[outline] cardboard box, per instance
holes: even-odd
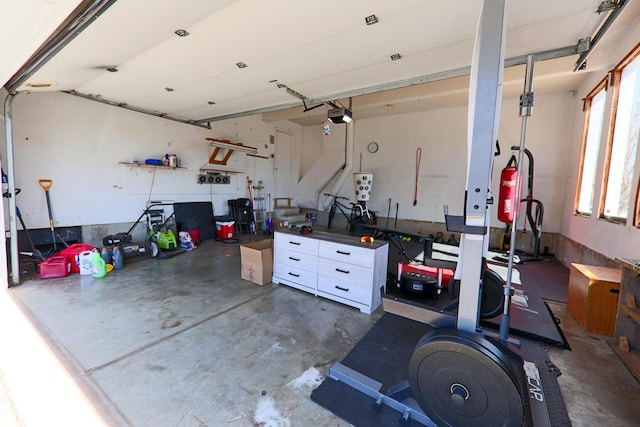
[[[273,270],[273,240],[270,239],[261,241],[240,245],[241,259],[241,278],[259,285],[263,285],[271,283]]]
[[[278,230],[287,229],[289,228],[289,221],[287,220],[275,220],[277,221],[273,221],[273,224],[274,230]]]

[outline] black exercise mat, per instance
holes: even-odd
[[[386,312],[345,358],[341,363],[346,366],[383,384],[385,389],[407,379],[408,364],[416,344],[422,336],[432,330],[430,326]],[[401,413],[383,405],[378,413],[372,409],[373,399],[341,382],[326,378],[322,384],[312,392],[310,399],[352,425],[365,427],[382,426],[388,427],[413,426],[421,425],[414,421],[406,423],[401,419]],[[539,367],[543,388],[547,402],[552,403],[550,414],[552,426],[570,425],[560,390],[556,380],[557,369],[550,363],[544,346],[530,340],[522,339],[523,345],[528,360],[535,360]]]
[[[174,203],[175,213],[175,219],[179,230],[183,230],[186,229],[186,224],[190,222],[195,222],[200,230],[200,237],[201,241],[212,239],[215,239],[215,235],[216,225],[214,221],[213,208],[212,202],[183,202],[179,203]]]
[[[512,301],[510,313],[510,334],[529,339],[540,340],[549,345],[567,349],[569,346],[553,314],[542,298],[535,294],[527,285],[523,283],[524,294],[528,297],[526,301],[527,306],[520,306],[514,301]],[[482,321],[483,326],[498,329],[500,325],[501,316]]]
[[[421,337],[433,329],[428,325],[388,313],[385,313],[342,361],[342,364],[382,383],[387,388],[407,379],[408,364],[416,344]],[[341,382],[326,378],[322,384],[312,392],[310,399],[355,426],[367,427],[380,426],[403,426],[400,420],[402,414],[384,405],[378,413],[371,408],[374,400]],[[421,425],[413,420],[408,426]]]
[[[523,280],[530,289],[534,289],[541,298],[562,303],[567,303],[569,278],[569,269],[566,267],[555,258],[544,258],[539,261],[530,261],[516,266]]]

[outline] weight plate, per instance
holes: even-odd
[[[433,330],[419,341],[409,363],[409,382],[413,396],[428,417],[438,426],[472,427],[479,426],[522,426],[524,419],[524,406],[516,362],[483,337],[455,329],[446,328]]]
[[[483,319],[489,319],[498,315],[502,312],[504,305],[504,293],[503,289],[504,283],[501,277],[492,270],[486,269],[484,275],[480,308],[480,317]],[[452,299],[458,299],[460,287],[460,279],[452,279],[448,286],[449,293]]]
[[[484,274],[481,301],[481,311],[480,316],[484,319],[490,319],[502,313],[504,306],[504,282],[498,274],[491,270],[487,269]]]
[[[402,273],[400,282],[402,291],[411,296],[421,298],[429,298],[437,296],[438,283],[436,278],[426,276],[411,272]]]

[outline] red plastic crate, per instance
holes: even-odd
[[[79,254],[86,251],[90,251],[94,249],[93,246],[81,243],[77,243],[71,245],[59,252],[60,254],[67,257],[71,265],[71,272],[76,273],[80,273],[79,262]]]
[[[40,279],[54,278],[67,277],[71,272],[71,264],[68,257],[63,255],[55,255],[40,263],[39,268]]]

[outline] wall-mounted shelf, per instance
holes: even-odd
[[[206,164],[199,168],[200,172],[208,172],[224,174],[239,174],[246,173],[242,171],[226,170],[206,167],[207,164],[210,164],[208,163],[204,163]]]
[[[152,165],[143,163],[123,162],[119,162],[119,165],[120,164],[133,167],[154,168],[167,169],[186,169],[186,168],[179,166],[174,167],[170,166],[158,165]]]
[[[640,260],[623,258],[616,258],[615,261],[623,267],[615,329],[614,338],[611,346],[621,360],[631,372],[636,379],[640,380],[640,308],[637,307],[637,302],[640,301]]]
[[[129,166],[131,169],[135,168],[136,172],[136,175],[140,176],[140,170],[144,168],[151,169],[155,168],[156,169],[165,169],[173,171],[173,175],[175,178],[175,171],[178,169],[186,169],[186,168],[179,166],[174,167],[170,166],[158,165],[152,165],[143,163],[123,162],[117,162],[120,164],[125,166]]]

